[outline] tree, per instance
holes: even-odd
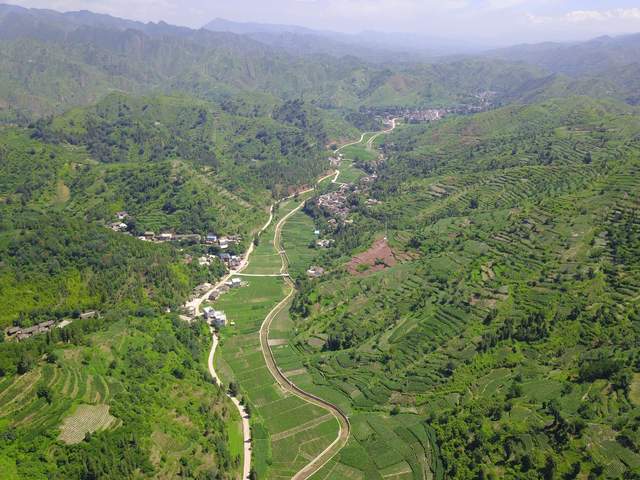
[[[44,385],[40,385],[37,390],[37,396],[38,398],[42,398],[46,400],[48,404],[51,404],[53,399],[53,395],[50,389]]]
[[[239,390],[238,384],[235,382],[230,382],[229,385],[228,390],[230,395],[234,397],[237,397]]]

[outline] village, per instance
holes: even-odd
[[[25,340],[36,335],[47,333],[54,328],[63,328],[72,323],[75,319],[64,319],[60,321],[54,320],[48,320],[29,327],[12,326],[5,330],[5,335],[8,340],[19,341]],[[78,314],[78,320],[84,320],[96,317],[99,313],[93,310]]]
[[[185,242],[193,244],[198,244],[200,243],[213,246],[221,250],[226,250],[242,241],[242,235],[220,235],[213,233],[209,233],[204,236],[197,234],[177,234],[173,232],[164,232],[158,233],[151,231],[145,231],[136,237],[140,240],[158,243],[169,242]],[[130,225],[126,223],[126,219],[131,216],[125,211],[120,211],[115,213],[115,221],[107,225],[113,231],[129,235],[133,234],[129,231]]]

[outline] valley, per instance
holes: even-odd
[[[640,110],[637,96],[640,36],[635,34],[507,47],[432,50],[405,44],[416,37],[382,33],[349,34],[287,26],[214,20],[199,28],[130,20],[88,11],[66,12],[0,4],[0,476],[9,480],[124,479],[259,480],[631,479],[640,477]],[[486,12],[487,16],[522,8],[520,2]]]

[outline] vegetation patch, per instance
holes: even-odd
[[[102,404],[100,405],[79,405],[73,414],[65,418],[60,428],[60,432],[59,439],[67,444],[75,444],[84,440],[88,434],[107,429],[114,425],[118,420],[109,413],[109,405]]]

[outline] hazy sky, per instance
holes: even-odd
[[[67,11],[83,9],[144,21],[164,20],[169,23],[197,27],[216,17],[239,21],[297,24],[314,28],[353,32],[365,30],[378,30],[392,32],[409,32],[447,38],[466,39],[481,39],[502,43],[583,38],[606,34],[640,32],[640,0],[4,0],[18,5]]]

